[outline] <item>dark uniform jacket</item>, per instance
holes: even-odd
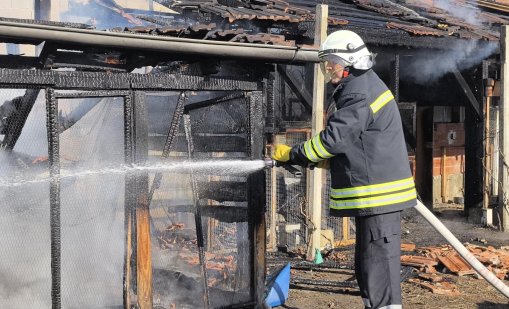
[[[309,140],[292,148],[289,159],[294,163],[302,165],[315,164],[325,159],[329,159],[331,178],[330,205],[330,214],[338,216],[362,216],[387,213],[401,210],[416,205],[416,191],[410,169],[400,114],[392,93],[372,69],[366,71],[362,70],[354,70],[339,84],[334,93],[328,109],[329,113],[325,129]]]

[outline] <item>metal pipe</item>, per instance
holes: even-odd
[[[0,21],[0,38],[18,39],[32,41],[37,40],[63,44],[86,46],[100,46],[119,49],[132,49],[142,51],[149,51],[180,55],[209,56],[224,58],[235,58],[287,63],[298,62],[318,62],[318,49],[291,47],[287,46],[211,41],[147,35],[121,33],[93,30],[57,27],[53,26]]]
[[[302,176],[302,172],[299,169],[292,165],[286,164],[283,163],[285,162],[279,162],[275,160],[266,158],[268,159],[264,159],[265,167],[269,169],[269,168],[278,167],[282,167],[292,174],[296,177],[300,177]]]

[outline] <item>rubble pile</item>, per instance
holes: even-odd
[[[402,244],[401,249],[405,252],[410,252],[410,254],[401,256],[401,264],[405,266],[413,266],[418,275],[407,280],[429,290],[433,293],[442,295],[457,296],[460,292],[450,276],[446,276],[443,274],[452,274],[458,276],[473,275],[480,279],[481,278],[476,272],[451,246],[447,245],[436,247],[422,247],[418,248],[413,244]],[[502,247],[497,249],[492,246],[487,247],[469,244],[466,244],[466,248],[482,263],[500,279],[509,279],[509,246]]]
[[[179,259],[189,266],[198,270],[200,263],[197,247],[197,241],[194,229],[186,229],[184,224],[176,223],[169,226],[158,235],[159,247],[163,250],[171,250],[176,252]],[[229,289],[234,285],[235,273],[237,266],[234,256],[231,254],[218,254],[210,252],[205,252],[205,263],[208,275],[208,286],[224,289]]]

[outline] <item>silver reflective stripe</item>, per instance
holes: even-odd
[[[380,307],[379,309],[402,309],[402,305],[387,305],[389,306]]]
[[[313,149],[310,141],[306,141],[304,144],[304,148],[306,157],[311,161],[313,162],[317,162],[320,161],[320,160],[315,153],[315,152]]]
[[[362,300],[364,304],[364,306],[370,308],[371,306],[370,300],[366,298],[362,298]]]
[[[320,134],[317,134],[312,140],[313,145],[317,151],[319,156],[323,158],[323,159],[327,159],[333,157],[333,155],[328,152],[324,147],[322,141],[321,143]]]

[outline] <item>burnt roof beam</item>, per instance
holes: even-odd
[[[480,110],[480,105],[472,91],[464,78],[458,69],[453,69],[453,73],[460,86],[467,98],[470,105],[475,111],[479,119],[482,119],[481,108]]]
[[[10,122],[6,129],[5,136],[1,144],[1,146],[6,148],[12,150],[20,136],[29,114],[39,94],[40,90],[39,88],[33,88],[31,89],[27,89],[22,97],[16,98],[13,100],[20,100],[20,104],[12,118],[13,121]]]
[[[306,111],[311,112],[312,110],[312,105],[313,99],[311,94],[307,90],[304,85],[304,81],[299,81],[291,71],[287,70],[286,66],[282,65],[278,65],[277,68],[279,73],[287,84],[298,98],[306,110]],[[301,85],[299,86],[296,85]]]

